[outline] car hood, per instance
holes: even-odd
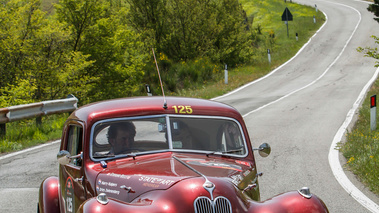
[[[179,182],[189,178],[199,177],[211,179],[216,178],[223,179],[227,183],[242,187],[245,178],[256,173],[250,162],[218,157],[208,157],[204,155],[168,153],[164,153],[151,156],[138,156],[134,158],[130,158],[109,162],[106,169],[101,172],[96,179],[96,190],[98,194],[105,193],[109,196],[127,202],[131,202],[140,195],[150,191],[161,190],[165,190]]]

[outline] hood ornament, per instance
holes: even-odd
[[[203,183],[203,188],[208,191],[211,197],[212,202],[214,200],[213,193],[214,188],[215,190],[215,185],[211,182],[204,176],[202,176],[206,179],[204,185]]]

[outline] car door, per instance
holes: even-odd
[[[61,190],[61,211],[68,213],[75,212],[78,208],[86,199],[86,194],[84,186],[83,188],[84,176],[84,170],[82,158],[83,142],[83,129],[81,125],[77,123],[66,125],[66,130],[64,133],[63,142],[66,144],[62,148],[68,151],[73,158],[71,160],[69,164],[65,165],[60,165],[59,173]]]

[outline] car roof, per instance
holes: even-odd
[[[234,118],[238,120],[242,119],[240,113],[234,108],[226,104],[214,101],[202,99],[182,97],[168,97],[164,98],[161,96],[148,96],[146,97],[136,97],[108,100],[94,103],[83,106],[73,112],[69,119],[79,120],[88,124],[92,124],[97,121],[107,119],[122,117],[127,117],[142,116],[164,114],[178,114],[183,115],[188,114],[195,115],[224,116]],[[164,108],[165,100],[167,104],[167,108]]]

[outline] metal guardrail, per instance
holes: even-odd
[[[20,105],[3,108],[0,108],[0,123],[1,127],[0,131],[0,135],[5,134],[5,123],[26,119],[37,117],[37,118],[45,115],[56,114],[67,112],[71,112],[78,108],[77,107],[78,100],[74,95],[69,95],[68,98],[64,99],[53,100],[36,103]]]

